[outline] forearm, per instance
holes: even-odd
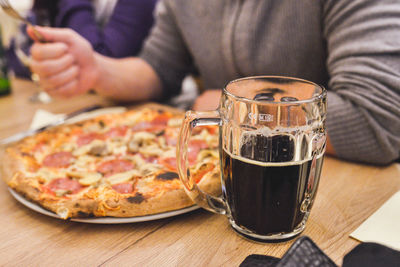
[[[158,76],[151,66],[145,61],[139,58],[132,57],[123,59],[115,59],[103,56],[96,53],[95,57],[98,68],[98,79],[95,85],[95,91],[102,95],[116,100],[125,102],[130,101],[145,101],[160,98],[161,96],[162,87],[161,82]]]
[[[393,2],[384,0],[378,2],[371,0],[363,1],[341,0],[339,1],[326,1],[325,9],[327,13],[325,17],[325,33],[329,55],[327,65],[330,76],[328,86],[328,104],[327,127],[330,139],[337,155],[342,158],[359,162],[379,164],[387,164],[399,157],[400,145],[400,96],[398,87],[400,74],[399,61],[399,21],[400,7]],[[388,35],[391,41],[387,43]]]

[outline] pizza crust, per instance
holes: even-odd
[[[106,216],[121,217],[125,217],[142,216],[150,214],[155,214],[189,207],[195,204],[187,195],[183,187],[176,190],[166,192],[158,196],[146,199],[139,203],[132,203],[133,200],[129,197],[120,199],[119,202],[111,200],[106,203],[111,207],[116,207],[120,206],[120,208],[113,210],[106,210]],[[199,184],[199,187],[206,192],[213,195],[221,195],[221,189],[219,175],[220,175],[219,168],[215,167],[213,171],[206,174]]]
[[[52,195],[41,192],[40,185],[38,181],[25,176],[22,172],[17,172],[8,183],[9,187],[13,189],[20,194],[26,198],[41,205],[45,209],[52,211],[60,216],[61,218],[66,219],[72,217],[91,217],[87,214],[94,214],[93,211],[96,210],[97,204],[96,200],[75,196],[71,197],[70,199],[66,198],[59,198]]]
[[[151,214],[155,214],[189,207],[195,204],[188,196],[183,188],[166,192],[151,198],[141,200],[135,200],[134,196],[118,197],[115,193],[115,197],[111,197],[105,201],[98,199],[92,199],[85,197],[85,193],[81,193],[77,196],[63,199],[57,198],[49,194],[41,193],[39,189],[40,185],[37,181],[24,176],[21,172],[17,172],[8,183],[11,188],[29,200],[39,203],[44,208],[54,212],[64,219],[71,218],[81,218],[102,217],[106,216],[115,217],[128,217],[143,216]],[[220,195],[219,167],[215,167],[213,171],[206,174],[198,185],[204,191],[213,195]]]
[[[24,165],[23,165],[22,161],[18,160],[18,157],[16,157],[16,153],[10,148],[6,148],[8,149],[0,151],[0,156],[2,163],[1,162],[0,174],[3,180],[7,183],[11,180],[15,173],[19,171],[24,169]]]

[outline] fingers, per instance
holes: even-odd
[[[73,63],[70,56],[66,55],[60,59],[47,61],[49,64],[41,62],[38,63],[32,62],[32,71],[40,77],[40,87],[54,97],[68,97],[73,96],[79,94],[80,91],[78,87],[79,83],[79,67]],[[52,66],[55,69],[51,69]]]
[[[56,58],[61,56],[67,52],[68,48],[67,44],[58,42],[56,43],[35,43],[31,48],[31,55],[33,59],[38,60],[43,60]]]
[[[37,35],[34,30],[32,26],[28,25],[27,28],[27,30],[26,30],[29,37],[33,40],[37,42],[39,42],[38,38],[37,40]],[[37,27],[36,30],[38,30],[39,31]]]
[[[64,71],[51,76],[41,78],[40,80],[41,82],[41,86],[46,89],[60,88],[61,87],[73,80],[77,79],[79,71],[79,69],[76,65],[72,65],[72,66]]]
[[[60,57],[59,58],[41,61],[38,61],[32,58],[30,62],[30,67],[33,72],[39,75],[44,78],[45,77],[51,76],[56,74],[70,67],[74,64],[74,57],[70,54],[65,54]]]
[[[62,97],[66,98],[71,97],[76,95],[76,93],[78,86],[78,80],[74,79],[75,80],[70,81],[67,83],[58,88],[49,89],[45,89],[45,90],[50,96],[55,97]]]
[[[79,67],[75,64],[74,66],[75,60],[72,54],[68,53],[68,48],[66,44],[62,43],[37,43],[32,46],[31,51],[31,58],[30,65],[31,71],[40,77],[40,83],[42,88],[54,97],[67,97],[73,94],[72,88],[76,87]]]
[[[46,27],[34,26],[34,28],[42,34],[47,43],[48,42],[59,42],[68,43],[78,34],[72,30],[68,28],[54,28]],[[33,29],[33,26],[28,26],[27,28],[27,32],[30,37],[35,41],[38,41]]]

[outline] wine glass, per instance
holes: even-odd
[[[18,58],[22,65],[29,69],[30,69],[30,62],[29,49],[31,42],[29,38],[25,33],[26,32],[25,28],[26,26],[18,24],[16,20],[12,21],[17,25],[16,30],[15,29],[12,36],[14,47],[13,47],[16,57]],[[32,95],[29,99],[32,102],[50,103],[51,98],[45,91],[41,90],[39,84],[40,80],[38,75],[34,73],[31,73],[31,79],[36,85],[36,87],[40,89]],[[23,0],[25,1],[17,0],[10,0],[9,3],[20,15],[27,18],[32,9],[34,2],[33,0]],[[46,25],[50,25],[48,13],[43,9],[38,9],[40,10],[35,10],[34,15],[35,24]]]

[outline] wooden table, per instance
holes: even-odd
[[[250,254],[264,254],[281,257],[294,241],[275,244],[260,244],[242,238],[231,229],[226,218],[200,209],[186,214],[155,221],[117,225],[96,225],[59,220],[35,212],[18,203],[9,193],[3,181],[0,185],[0,265],[13,266],[194,266],[237,266]],[[322,250],[338,264],[341,264],[343,256],[359,243],[348,235],[384,203],[392,195],[400,189],[400,167],[396,164],[386,167],[376,167],[354,164],[327,157],[324,164],[320,186],[315,204],[303,235],[311,237]],[[41,108],[54,112],[67,112],[90,104],[97,103],[108,105],[113,103],[95,95],[88,95],[71,100],[57,101],[45,105],[29,103],[28,99],[35,88],[31,83],[17,80],[14,84],[14,90],[11,96],[0,98],[0,139],[27,128],[36,109]]]

